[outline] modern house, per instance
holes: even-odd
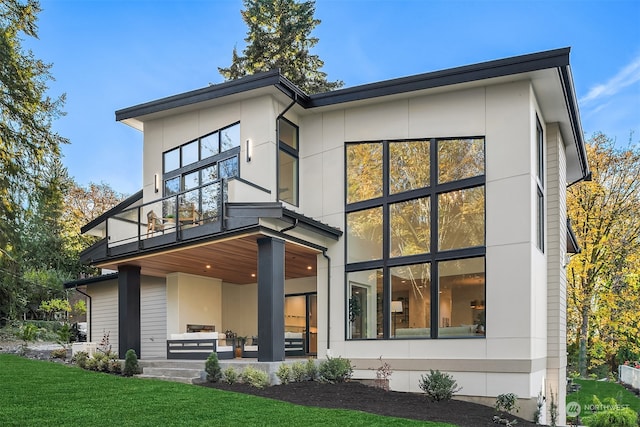
[[[294,354],[349,357],[359,377],[373,376],[381,358],[392,366],[391,389],[417,392],[420,376],[432,368],[453,373],[467,399],[493,404],[498,394],[517,393],[525,416],[533,412],[538,394],[556,393],[563,424],[566,377],[565,325],[566,253],[579,250],[566,217],[565,188],[590,176],[569,62],[568,47],[423,74],[308,96],[275,70],[122,109],[116,112],[116,119],[143,132],[143,190],[85,226],[82,232],[103,238],[82,254],[84,261],[115,273],[66,284],[89,295],[90,340],[99,342],[105,332],[121,356],[132,347],[142,359],[162,359],[179,354],[182,344],[229,330],[254,339],[245,350],[259,361],[279,361]]]

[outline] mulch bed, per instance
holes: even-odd
[[[260,389],[244,384],[202,383],[203,386],[234,392],[250,394],[306,406],[355,410],[382,415],[419,420],[445,422],[464,427],[494,427],[498,425],[492,422],[495,413],[494,409],[486,406],[457,400],[434,402],[429,400],[422,394],[392,391],[384,391],[383,389],[365,385],[354,381],[336,384],[330,384],[308,381],[268,387]],[[535,426],[532,422],[517,418],[517,427]]]

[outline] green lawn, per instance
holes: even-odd
[[[602,402],[605,398],[610,397],[616,400],[619,405],[627,405],[636,412],[640,412],[640,399],[619,384],[611,382],[588,380],[582,380],[578,379],[573,381],[581,385],[580,391],[573,393],[567,395],[566,402],[579,402],[581,410],[580,417],[583,423],[587,425],[590,418],[594,394]],[[592,409],[598,409],[596,406]]]
[[[205,425],[244,426],[248,425],[279,426],[323,426],[330,425],[353,426],[402,426],[423,425],[435,427],[450,427],[451,424],[423,422],[380,416],[354,411],[313,408],[305,407],[263,398],[190,385],[145,379],[119,377],[107,374],[85,371],[75,367],[40,361],[29,360],[17,356],[0,354],[0,426],[33,426],[54,425],[63,426],[88,425],[167,426],[181,425],[190,426]]]

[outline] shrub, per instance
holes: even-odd
[[[279,367],[276,373],[276,375],[279,379],[282,385],[283,384],[287,384],[292,381],[292,376],[291,367],[287,364],[282,363]]]
[[[28,324],[24,324],[20,331],[19,336],[20,339],[23,340],[22,349],[22,354],[26,353],[27,346],[29,342],[35,341],[39,330],[37,326],[31,323],[26,323]]]
[[[81,368],[84,369],[88,369],[87,366],[87,362],[89,358],[88,353],[84,351],[79,351],[73,356],[71,361]]]
[[[229,384],[235,384],[239,379],[239,375],[232,366],[229,366],[228,368],[224,370],[223,375],[224,373],[224,381]]]
[[[309,381],[314,381],[317,379],[318,375],[318,367],[314,359],[308,359],[306,365],[306,371],[307,377]]]
[[[335,358],[329,358],[321,363],[318,370],[319,377],[322,382],[333,383],[339,383],[344,382],[351,378],[353,372],[353,368],[349,359],[344,359],[340,357]]]
[[[220,381],[222,374],[218,359],[217,352],[212,352],[208,358],[205,364],[205,370],[207,374],[207,381],[216,383]]]
[[[518,399],[517,395],[513,393],[502,394],[498,395],[496,399],[495,408],[497,412],[505,412],[510,413],[513,411],[518,412],[519,408],[517,403]]]
[[[117,374],[121,374],[122,372],[122,366],[120,361],[118,360],[110,359],[108,362],[108,370],[110,373]]]
[[[85,369],[93,371],[97,371],[98,369],[98,361],[96,358],[92,357],[87,359],[85,365]]]
[[[293,382],[302,382],[307,380],[307,371],[305,363],[299,361],[295,361],[291,366],[291,377]]]
[[[71,340],[72,332],[71,334],[71,329],[67,323],[64,323],[57,331],[56,330],[57,338],[56,342],[66,348],[67,348]]]
[[[123,373],[124,376],[132,376],[139,373],[140,370],[136,353],[134,349],[128,349],[125,355],[125,363]]]
[[[637,427],[638,423],[638,414],[630,408],[622,408],[618,409],[615,409],[597,412],[590,421],[590,427],[608,427],[612,426],[621,427]]]
[[[269,377],[268,373],[264,371],[257,369],[252,366],[247,366],[243,371],[241,375],[243,382],[257,388],[264,388],[270,384]]]
[[[458,386],[453,376],[447,373],[443,373],[438,370],[434,371],[430,369],[430,374],[426,375],[422,375],[419,384],[420,389],[424,391],[428,396],[428,397],[434,401],[450,400],[452,398],[453,394],[461,390],[462,388]]]
[[[382,360],[382,355],[379,359],[382,365],[376,369],[376,378],[375,383],[376,387],[380,388],[386,391],[389,391],[389,378],[393,372],[389,363]]]
[[[58,348],[60,349],[55,349],[51,351],[50,356],[50,358],[55,359],[60,359],[65,360],[67,355],[67,351],[66,348]]]

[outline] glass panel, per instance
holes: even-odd
[[[383,161],[382,157],[383,147],[382,143],[364,143],[360,144],[348,144],[346,153],[347,159],[346,173],[347,189],[347,204],[360,201],[367,200],[382,196],[383,186]]]
[[[240,123],[220,131],[220,136],[221,152],[226,151],[234,147],[240,147]]]
[[[164,153],[164,173],[166,173],[178,169],[180,166],[180,154],[179,147],[170,151]]]
[[[538,180],[543,187],[544,185],[544,149],[543,132],[540,124],[538,120],[536,120],[536,140],[537,162],[537,176]]]
[[[347,214],[347,263],[380,259],[382,258],[382,240],[383,236],[382,223],[382,216],[383,212],[382,207],[378,207],[370,209],[364,210]]]
[[[394,257],[426,253],[430,253],[430,198],[426,197],[393,204],[390,205],[390,256]]]
[[[298,149],[298,128],[287,121],[281,118],[278,123],[279,125],[279,138],[280,142],[285,144],[296,150]]]
[[[219,135],[217,131],[211,134],[201,138],[200,140],[201,158],[205,159],[219,153]]]
[[[238,162],[237,155],[233,157],[219,162],[219,174],[220,178],[228,178],[238,176]]]
[[[181,147],[182,153],[182,167],[196,162],[199,160],[198,155],[198,141],[194,141],[184,145]]]
[[[474,258],[440,262],[438,278],[439,288],[439,322],[438,337],[479,336],[484,335],[486,330],[485,289],[485,262],[484,257]]]
[[[279,199],[293,205],[297,206],[298,202],[297,198],[298,190],[297,192],[298,177],[297,173],[298,169],[297,165],[298,159],[281,150],[279,153],[279,177],[278,181],[279,191]]]
[[[308,314],[309,330],[309,339],[308,352],[312,354],[317,354],[317,342],[318,326],[317,328],[318,321],[317,317],[318,312],[317,307],[317,294],[313,294],[309,296],[309,310]]]
[[[217,164],[214,164],[214,165],[206,167],[201,170],[202,175],[201,178],[202,185],[204,185],[211,182],[216,181],[218,177],[218,168]]]
[[[392,297],[391,306],[391,336],[398,338],[430,338],[430,294],[431,290],[430,283],[431,268],[429,263],[390,268],[391,280],[391,293]]]
[[[537,194],[537,221],[536,225],[537,227],[537,248],[544,252],[544,229],[545,225],[544,218],[545,218],[544,213],[544,196],[541,189],[538,187]]]
[[[393,194],[415,189],[427,187],[430,185],[430,141],[411,141],[409,142],[394,142],[389,144],[389,192]]]
[[[348,289],[347,314],[347,335],[349,339],[371,339],[383,337],[383,276],[382,269],[364,271],[348,273],[347,277]]]
[[[196,188],[200,186],[200,184],[199,171],[198,171],[190,173],[184,175],[184,184],[183,186],[184,190],[187,190]]]
[[[299,295],[297,296],[289,296],[285,297],[284,316],[284,327],[286,332],[304,333],[306,329],[306,295]]]
[[[202,216],[204,221],[214,221],[218,219],[220,211],[219,209],[220,205],[220,182],[215,182],[215,183],[202,187]]]
[[[438,140],[438,182],[443,183],[478,176],[484,174],[485,161],[484,150],[484,139],[480,138],[476,139],[464,139]]]
[[[484,186],[449,192],[438,195],[438,244],[439,250],[447,250],[481,246],[485,243],[485,213]]]
[[[169,196],[177,193],[180,192],[180,177],[174,177],[176,178],[172,178],[165,181],[165,185],[164,194],[165,196]]]

